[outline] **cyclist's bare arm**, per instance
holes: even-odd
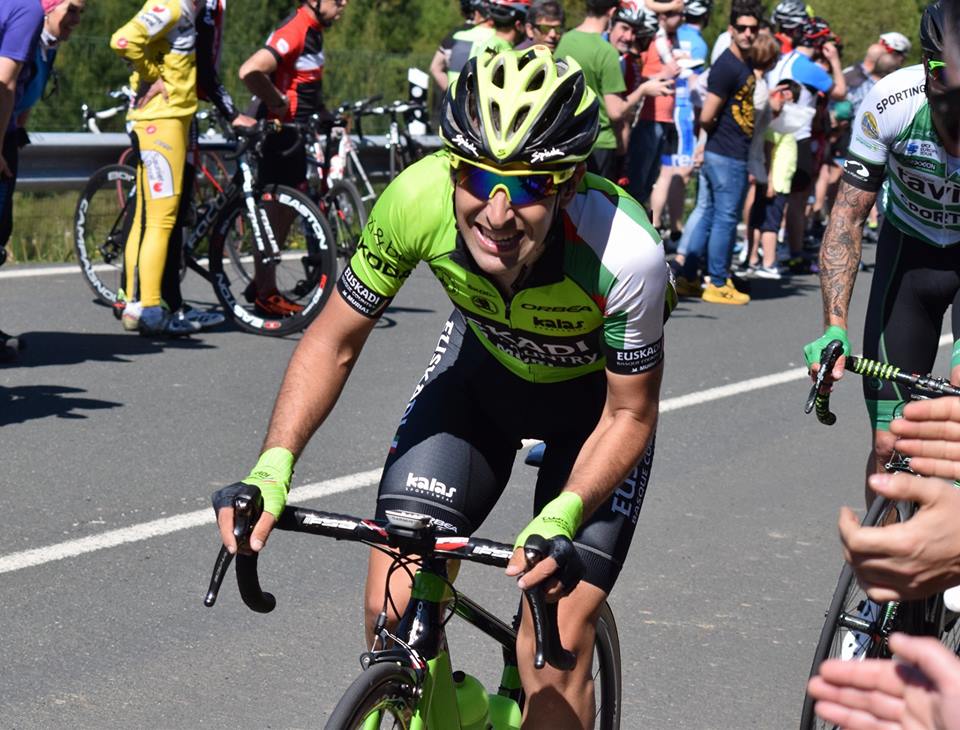
[[[435,54],[431,62],[429,69],[431,75],[438,88],[442,92],[446,92],[448,85],[448,76],[447,78],[448,62],[447,57],[442,49],[438,49]]]
[[[876,191],[865,191],[851,185],[845,181],[841,181],[834,206],[831,212],[829,223],[823,238],[820,254],[820,274],[823,302],[825,327],[836,326],[846,329],[849,306],[860,261],[862,246],[862,228],[877,197]]]
[[[659,410],[659,397],[663,368],[662,363],[655,368],[642,374],[621,375],[607,371],[607,394],[603,412],[596,426],[581,448],[563,491],[575,492],[582,499],[584,521],[597,509],[607,502],[643,456],[654,433]],[[521,583],[522,588],[527,589],[547,579],[557,568],[553,560],[544,560],[525,573]],[[526,566],[522,551],[516,551],[506,574],[518,575]],[[556,600],[561,594],[558,585],[548,589],[547,595]]]
[[[284,110],[289,103],[285,95],[271,81],[270,76],[278,67],[277,59],[269,50],[261,48],[257,51],[244,62],[239,69],[239,77],[251,93],[263,101],[272,112],[278,112]]]
[[[290,359],[273,411],[262,451],[275,447],[285,448],[298,457],[313,434],[332,410],[376,320],[359,314],[335,290],[317,318],[306,331]],[[236,544],[233,535],[233,508],[223,508],[218,511],[218,524],[224,545],[235,552]],[[264,545],[276,521],[270,513],[264,512],[252,533],[251,546],[258,551]]]

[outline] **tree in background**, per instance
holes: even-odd
[[[426,69],[441,39],[461,22],[458,0],[351,0],[341,21],[326,36],[327,71],[324,81],[328,101],[332,104],[382,92],[386,100],[407,97],[406,69],[411,66]],[[107,46],[110,34],[140,8],[138,0],[97,0],[88,4],[81,27],[58,56],[59,92],[35,108],[30,125],[35,130],[76,131],[81,129],[80,105],[85,102],[97,109],[111,104],[104,92],[120,86],[127,79],[127,70]],[[920,17],[925,0],[813,0],[814,12],[825,17],[843,41],[845,66],[861,58],[867,46],[883,32],[897,30],[915,41],[909,62],[920,60],[916,42]],[[256,48],[261,45],[270,29],[293,10],[293,0],[230,0],[221,68],[223,80],[241,105],[247,97],[237,77],[238,66]],[[706,36],[709,43],[726,28],[731,1],[717,1]],[[584,13],[584,0],[565,1],[569,27],[578,24]],[[113,129],[122,130],[122,119]]]

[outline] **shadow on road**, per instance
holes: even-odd
[[[63,332],[28,332],[20,334],[22,351],[14,362],[7,364],[7,368],[19,368],[77,364],[89,361],[128,362],[135,356],[159,353],[168,349],[212,349],[212,345],[207,344],[197,337],[174,339],[156,339],[121,333],[114,334]]]
[[[119,407],[124,404],[94,399],[74,397],[70,394],[85,393],[84,389],[55,385],[28,385],[7,388],[0,385],[0,426],[21,423],[31,420],[53,416],[69,419],[84,419],[89,416],[77,411],[99,410]]]

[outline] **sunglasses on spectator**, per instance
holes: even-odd
[[[539,33],[543,35],[548,35],[552,32],[562,35],[565,31],[565,29],[562,25],[540,24],[533,24],[533,27],[536,28]]]
[[[472,195],[482,200],[489,200],[500,190],[505,192],[511,205],[524,206],[539,202],[556,193],[559,185],[573,177],[575,167],[557,171],[545,171],[535,172],[528,169],[502,169],[490,167],[474,161],[468,161],[455,155],[451,155],[451,165],[455,168],[456,184],[465,189]]]
[[[758,24],[733,24],[733,27],[738,33],[743,34],[749,32],[756,34],[758,32],[759,26]]]

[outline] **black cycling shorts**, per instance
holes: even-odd
[[[951,305],[952,329],[955,342],[960,334],[960,247],[939,248],[904,234],[885,220],[879,236],[875,269],[870,294],[864,332],[864,355],[869,358],[891,363],[905,372],[927,374],[934,366],[945,312]],[[895,408],[908,397],[901,386],[875,378],[863,378],[863,391],[872,425],[875,430],[887,430]]]
[[[432,516],[435,525],[454,534],[470,535],[478,530],[502,494],[523,438],[542,439],[546,444],[545,459],[538,475],[531,516],[536,514],[562,490],[581,447],[598,422],[606,397],[606,377],[603,371],[561,383],[532,383],[515,376],[497,362],[467,327],[459,311],[445,325],[435,351],[403,415],[388,456],[378,494],[377,519],[384,519],[386,509],[404,509]],[[652,441],[643,458],[606,504],[598,509],[581,527],[574,541],[585,568],[584,580],[609,593],[617,579],[629,549],[649,480],[654,450]]]
[[[306,181],[306,151],[303,141],[299,140],[296,130],[284,129],[275,134],[268,135],[263,142],[262,155],[258,165],[257,180],[260,185],[281,184],[300,189],[304,188]]]
[[[801,192],[809,189],[815,179],[815,162],[812,147],[812,140],[808,138],[797,142],[798,153],[796,170],[795,170],[791,185],[791,192]]]

